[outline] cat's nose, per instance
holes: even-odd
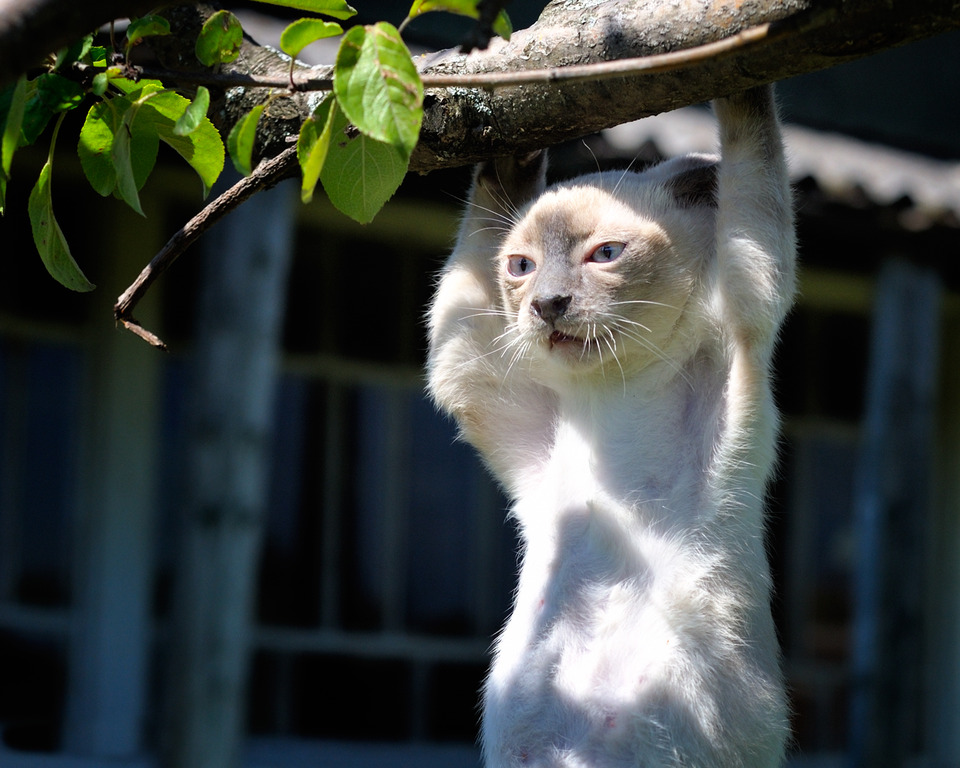
[[[565,313],[571,302],[572,297],[558,295],[552,297],[541,299],[535,299],[531,301],[531,307],[534,313],[550,324],[552,324]]]

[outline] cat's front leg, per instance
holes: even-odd
[[[508,325],[514,322],[501,303],[498,279],[500,245],[504,235],[518,220],[521,209],[545,189],[545,153],[538,152],[516,158],[501,158],[483,163],[476,170],[455,247],[443,269],[429,315],[428,389],[435,402],[456,420],[464,437],[475,447],[508,490],[515,489],[550,424],[552,395],[525,378],[517,377],[514,357],[504,338]]]
[[[766,352],[794,298],[796,249],[791,193],[782,139],[771,86],[763,86],[714,101],[714,110],[720,126],[721,159],[719,178],[717,233],[717,262],[723,325],[737,333],[738,341]]]

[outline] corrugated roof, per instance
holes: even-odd
[[[844,200],[865,197],[871,203],[884,207],[905,202],[908,215],[900,216],[905,225],[914,228],[924,228],[936,223],[960,224],[960,163],[934,159],[921,155],[840,135],[787,124],[783,129],[791,176],[794,182],[811,178],[828,197]],[[602,135],[614,150],[632,158],[645,144],[652,143],[661,155],[670,156],[691,152],[716,152],[717,144],[715,121],[710,113],[702,108],[690,107],[651,117],[604,131]]]

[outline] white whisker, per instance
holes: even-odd
[[[620,371],[623,387],[623,392],[626,396],[626,375],[622,365],[617,354],[616,347],[616,340],[614,336],[608,333],[603,336],[603,338],[611,352],[613,359]]]
[[[509,228],[502,226],[489,226],[487,227],[482,227],[475,229],[469,233],[470,237],[486,232],[496,232],[505,233],[509,232]]]
[[[500,178],[498,170],[497,175],[497,179],[500,184],[500,190],[491,190],[492,196],[509,215],[514,223],[518,223],[520,219],[520,212],[518,207],[510,198],[504,189],[503,180]]]
[[[670,309],[680,311],[681,308],[674,305],[668,304],[661,302],[649,300],[625,300],[621,301],[615,301],[610,303],[611,307],[637,304],[639,305],[656,306]]]
[[[465,307],[463,308],[473,310],[471,314],[462,315],[460,319],[464,320],[479,317],[492,317],[507,318],[511,317],[510,313],[503,310],[492,308],[479,308]]]
[[[606,379],[603,357],[602,346],[597,342],[596,347],[600,365],[601,375],[604,380]],[[592,327],[590,335],[595,338],[596,325],[594,324]],[[589,337],[584,348],[588,345],[592,343]]]
[[[525,358],[530,345],[530,341],[520,341],[517,349],[510,361],[504,373],[501,384],[506,383],[506,381],[515,366],[521,359]]]
[[[615,318],[612,323],[613,327],[624,337],[634,341],[652,354],[663,363],[667,365],[687,383],[692,386],[693,382],[690,377],[680,364],[660,349],[657,345],[641,334],[626,326],[627,324],[637,326],[650,334],[650,329],[635,321],[630,321],[623,318]]]
[[[630,173],[633,166],[637,160],[637,156],[634,157],[623,171],[621,175],[615,185],[613,189],[611,194],[615,196],[621,185],[626,178]]]
[[[511,207],[505,207],[500,210],[479,204],[479,203],[471,201],[468,206],[490,214],[492,216],[485,219],[496,221],[502,223],[506,229],[509,229],[518,223],[517,212]],[[474,217],[482,220],[485,217]]]

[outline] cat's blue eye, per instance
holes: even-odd
[[[532,273],[536,268],[535,262],[524,256],[512,256],[508,258],[507,267],[509,274],[516,277],[521,277]]]
[[[625,243],[612,242],[610,243],[605,243],[597,247],[588,257],[588,261],[600,263],[605,263],[613,261],[619,257],[625,248]]]

